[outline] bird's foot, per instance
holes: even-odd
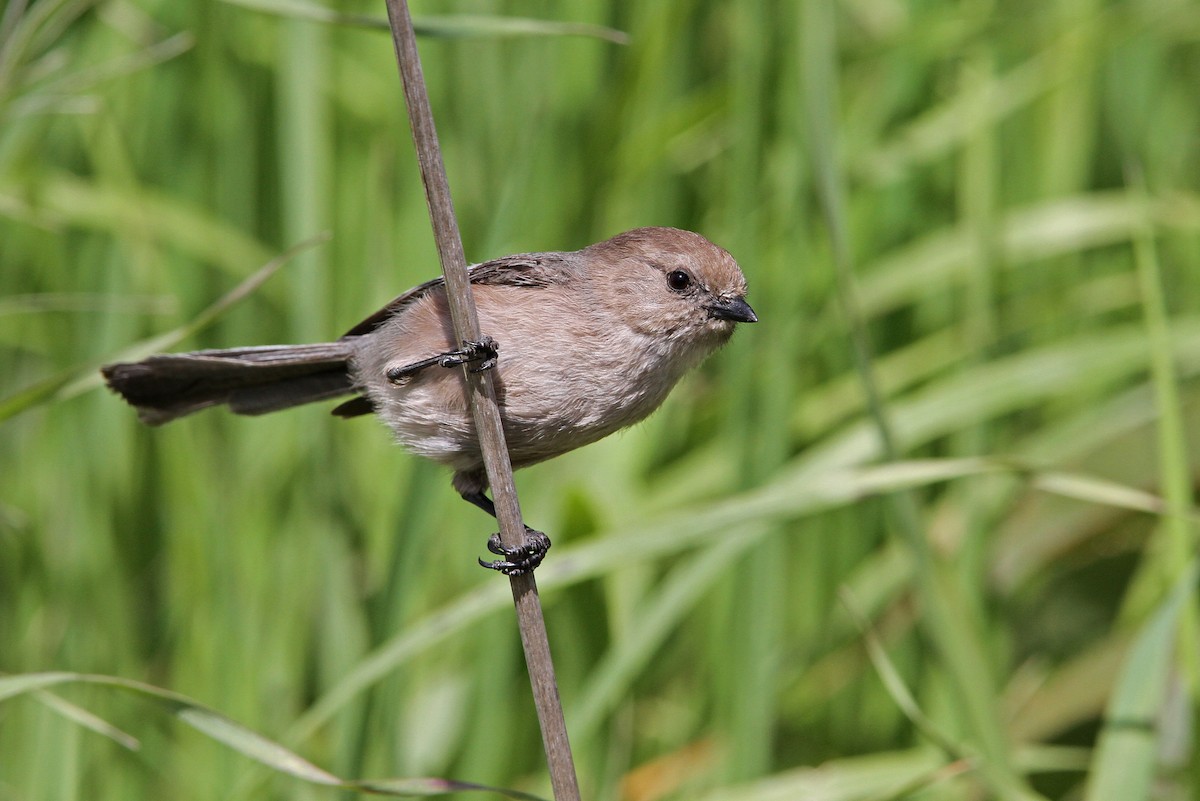
[[[526,527],[524,546],[512,548],[503,545],[498,533],[491,536],[487,545],[489,551],[504,558],[489,562],[479,559],[479,565],[497,571],[509,576],[519,576],[531,572],[540,565],[551,545],[549,537],[542,532]]]
[[[494,339],[485,335],[478,340],[465,342],[461,348],[447,352],[409,364],[393,367],[386,371],[386,377],[393,384],[404,384],[417,373],[434,365],[446,368],[477,362],[477,365],[470,368],[472,372],[482,372],[495,366],[497,362],[499,345]]]
[[[443,367],[448,368],[471,363],[479,362],[469,369],[473,372],[482,372],[494,367],[497,362],[499,345],[491,336],[484,335],[478,340],[464,342],[459,349],[442,354],[438,357],[438,363]]]

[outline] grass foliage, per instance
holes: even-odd
[[[557,543],[539,577],[585,798],[602,799],[1187,799],[1200,787],[1195,484],[1200,417],[1200,6],[1186,0],[673,2],[486,2],[418,3],[424,62],[469,258],[583,245],[629,227],[656,223],[697,229],[731,250],[745,267],[760,325],[746,327],[645,425],[517,476],[525,514]],[[339,422],[318,406],[253,420],[211,412],[153,431],[98,386],[95,367],[124,353],[327,339],[437,268],[408,133],[382,4],[195,0],[9,0],[0,15],[0,668],[11,691],[0,706],[0,799],[327,799],[344,792],[264,769],[246,757],[290,747],[319,777],[446,777],[548,795],[543,758],[505,583],[474,566],[492,523],[453,496],[445,472],[400,453],[376,421]],[[76,672],[147,683],[202,702],[205,738],[139,696],[61,678]]]

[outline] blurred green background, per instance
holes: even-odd
[[[635,225],[672,225],[701,231],[740,259],[758,316],[642,426],[517,476],[526,517],[557,543],[538,576],[586,799],[1188,799],[1200,784],[1197,619],[1187,566],[1195,550],[1194,455],[1200,432],[1200,6],[1189,0],[672,2],[470,2],[414,3],[414,15],[490,15],[591,23],[627,32],[627,46],[593,36],[499,36],[486,20],[466,19],[475,36],[421,38],[423,60],[469,260],[528,250],[573,249]],[[447,776],[549,793],[506,582],[474,565],[493,523],[455,497],[445,472],[402,453],[375,420],[338,421],[319,405],[252,420],[213,411],[152,431],[98,384],[94,368],[140,347],[199,348],[329,339],[438,269],[387,33],[203,0],[7,0],[0,32],[0,672],[79,671],[134,678],[190,695],[342,776]],[[0,799],[321,799],[341,794],[270,772],[138,699],[103,687],[67,687],[0,703]],[[184,325],[285,249],[327,230],[331,234],[201,331],[175,341],[146,341]],[[136,752],[79,723],[83,709],[140,740]],[[383,3],[339,2],[338,11],[382,18]]]

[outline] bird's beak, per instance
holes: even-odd
[[[758,318],[747,302],[740,296],[727,299],[717,299],[708,305],[707,310],[712,318],[749,323],[757,322]]]

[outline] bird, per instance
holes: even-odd
[[[518,469],[561,455],[640,421],[658,408],[681,377],[726,343],[737,325],[759,320],[746,299],[747,282],[734,256],[700,234],[667,226],[632,229],[577,251],[522,253],[476,264],[467,269],[483,335],[479,341],[457,343],[450,318],[444,280],[438,277],[406,291],[331,343],[258,346],[154,355],[138,362],[107,364],[100,369],[107,385],[135,408],[141,421],[155,427],[212,406],[223,406],[240,415],[257,415],[318,401],[353,396],[331,411],[343,419],[373,413],[386,423],[404,448],[453,469],[452,486],[466,500],[495,517],[461,368],[493,371],[501,420],[512,466]],[[551,542],[543,533],[529,529],[525,547],[505,547],[494,534],[487,548],[503,559],[479,563],[512,576],[529,572],[540,564]]]

